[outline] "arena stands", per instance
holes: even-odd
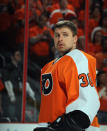
[[[29,24],[28,29],[29,27],[28,50],[28,59],[27,80],[27,84],[28,91],[26,97],[26,101],[25,122],[37,122],[39,113],[40,103],[40,83],[39,85],[41,68],[48,62],[53,59],[58,55],[54,48],[53,37],[53,27],[56,22],[64,19],[72,21],[77,26],[78,30],[78,39],[77,48],[82,49],[80,50],[85,50],[85,22],[86,24],[85,17],[85,0],[29,0]],[[25,34],[25,8],[26,8],[25,4],[26,0],[0,0],[0,122],[21,122],[22,106],[22,85],[20,85],[20,82],[23,82],[23,66]],[[105,81],[103,74],[103,72],[106,77],[107,73],[107,0],[89,0],[89,13],[88,48],[87,52],[96,57],[97,63],[97,75],[98,75],[97,79],[98,87],[98,91],[101,97],[101,106],[107,99],[107,85]],[[98,115],[100,125],[101,124],[107,124],[107,109],[103,109],[102,105]],[[20,49],[20,54],[17,53],[15,57],[13,53],[16,49]],[[103,118],[103,113],[106,119],[102,120]],[[18,64],[15,60],[19,60]],[[107,107],[107,101],[106,105]]]

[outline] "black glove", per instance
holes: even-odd
[[[89,119],[87,115],[80,111],[76,111],[66,114],[62,115],[62,116],[57,118],[53,123],[50,123],[48,127],[42,127],[36,128],[32,131],[85,131],[85,128],[89,128],[87,127],[91,124],[90,123]],[[80,117],[82,118],[79,118]]]
[[[38,127],[33,130],[34,131],[54,131],[56,130],[52,130],[48,128],[50,127]]]

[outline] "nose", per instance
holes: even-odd
[[[62,41],[63,39],[62,35],[61,34],[58,38],[58,41]]]

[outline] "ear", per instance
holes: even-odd
[[[76,34],[74,37],[74,43],[76,44],[78,38]]]
[[[76,46],[77,42],[77,38],[78,40],[77,35],[74,36],[74,41],[73,48],[75,49],[77,45]]]

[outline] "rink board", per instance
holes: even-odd
[[[16,124],[17,123],[14,124],[11,123],[7,124],[0,124],[0,131],[33,131],[34,128],[39,126],[37,125],[39,124],[33,124],[35,123],[31,124],[33,123],[29,124],[30,123],[23,124],[18,124],[20,123]],[[100,126],[101,130],[99,131],[107,131],[107,125],[102,125]]]

